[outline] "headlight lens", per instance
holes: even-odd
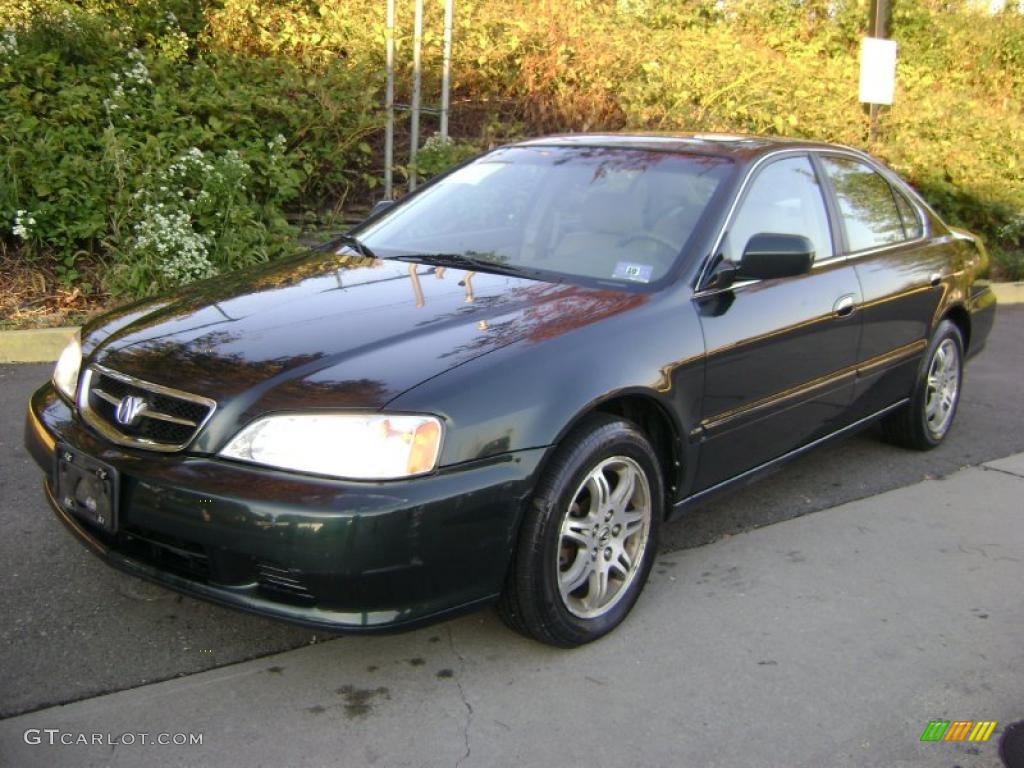
[[[71,401],[75,400],[82,357],[82,351],[79,337],[77,334],[66,346],[59,357],[54,370],[52,380],[58,391]]]
[[[225,457],[285,469],[352,479],[375,480],[392,479],[417,475],[432,471],[436,465],[440,450],[442,431],[440,420],[431,416],[334,414],[287,414],[264,417],[243,428],[220,453]]]

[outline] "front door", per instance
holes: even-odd
[[[763,232],[803,235],[815,245],[815,261],[810,273],[790,278],[741,282],[724,291],[699,292],[695,298],[704,333],[707,358],[699,460],[695,490],[701,490],[760,465],[847,425],[855,378],[856,358],[861,330],[861,292],[854,268],[836,255],[821,185],[808,155],[787,154],[755,172],[727,228],[721,251],[724,258],[737,263],[750,236]]]

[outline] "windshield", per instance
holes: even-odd
[[[464,258],[472,268],[486,269],[489,263],[513,271],[634,283],[651,283],[666,275],[680,255],[713,196],[730,169],[730,161],[721,157],[602,147],[535,147],[510,147],[495,151],[447,176],[357,232],[360,241],[380,258],[417,257],[429,261],[429,255]]]

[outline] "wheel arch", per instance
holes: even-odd
[[[652,393],[641,389],[632,389],[611,393],[580,410],[561,430],[552,445],[552,454],[568,434],[590,415],[597,413],[603,413],[617,416],[633,423],[648,437],[659,459],[665,485],[666,508],[663,514],[668,515],[683,481],[684,457],[683,428],[671,411],[669,406]]]
[[[940,320],[948,320],[958,327],[963,338],[964,354],[965,358],[970,348],[971,334],[971,325],[970,314],[962,304],[956,304],[946,309]]]

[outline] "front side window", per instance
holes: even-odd
[[[666,275],[677,260],[722,183],[732,173],[733,163],[726,157],[620,148],[531,146],[507,148],[493,152],[447,176],[355,233],[377,256],[384,258],[451,256],[493,263],[507,269],[523,268],[566,278],[587,278],[634,284],[651,283]]]
[[[828,220],[821,188],[809,158],[805,156],[795,156],[775,161],[758,172],[742,201],[728,232],[723,253],[731,261],[738,263],[751,236],[762,233],[801,235],[808,238],[814,247],[816,261],[829,258],[834,255]]]
[[[849,249],[854,252],[900,242],[907,238],[892,187],[881,175],[864,162],[851,158],[824,155],[822,161],[835,191]]]

